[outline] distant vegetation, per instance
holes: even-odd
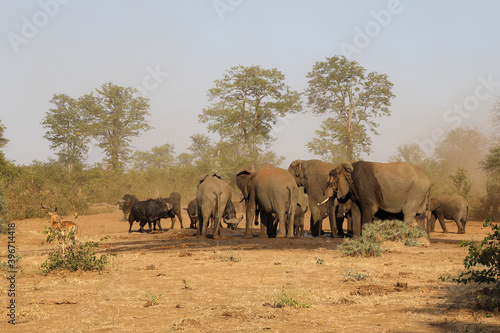
[[[392,84],[386,75],[375,72],[368,73],[360,64],[340,56],[333,56],[315,64],[307,76],[309,86],[302,95],[308,102],[302,103],[300,94],[286,85],[285,77],[278,69],[265,69],[258,66],[235,66],[226,71],[208,92],[208,104],[199,115],[199,122],[207,125],[207,134],[191,134],[191,144],[186,152],[176,153],[172,143],[164,142],[146,151],[132,150],[131,141],[145,131],[152,129],[149,119],[149,99],[137,96],[135,88],[120,87],[109,82],[89,93],[75,98],[59,92],[48,98],[52,104],[41,124],[46,130],[45,136],[57,157],[20,166],[7,160],[1,149],[9,142],[4,133],[6,128],[0,120],[0,231],[7,220],[47,216],[41,207],[42,202],[56,205],[62,215],[75,211],[81,214],[88,214],[92,203],[114,204],[126,193],[136,194],[140,199],[166,197],[173,191],[181,192],[185,204],[195,196],[198,180],[205,174],[218,173],[234,187],[234,176],[241,167],[259,168],[263,165],[279,166],[284,158],[269,149],[274,139],[273,128],[280,117],[287,117],[293,113],[304,112],[328,116],[312,141],[303,143],[323,160],[334,163],[344,159],[358,159],[361,153],[372,152],[370,134],[377,135],[378,123],[373,120],[391,116]],[[498,213],[500,181],[500,149],[495,145],[488,149],[491,140],[475,129],[457,128],[443,135],[442,141],[436,143],[434,155],[426,156],[418,144],[402,144],[390,161],[407,161],[422,166],[427,172],[433,184],[432,193],[458,193],[469,199],[474,216],[500,218]],[[91,165],[86,163],[91,138],[101,148],[105,156],[102,162]],[[500,120],[499,101],[493,110]],[[240,192],[235,190],[233,194],[239,198]],[[485,182],[489,190],[485,192]]]

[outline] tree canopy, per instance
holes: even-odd
[[[208,91],[208,98],[211,103],[199,116],[199,121],[208,124],[208,131],[219,135],[219,149],[225,144],[238,147],[236,153],[240,156],[245,156],[254,161],[258,161],[259,157],[266,154],[266,150],[274,139],[272,135],[272,129],[279,117],[283,117],[290,113],[301,111],[300,95],[285,84],[285,76],[276,69],[264,69],[259,66],[253,66],[245,67],[240,65],[231,68],[224,74],[222,79],[214,81],[215,86]]]
[[[362,152],[367,154],[371,152],[372,141],[369,136],[368,131],[378,136],[377,128],[379,124],[372,119],[391,115],[389,108],[391,104],[390,100],[395,96],[391,90],[393,85],[389,80],[387,75],[374,72],[366,73],[366,69],[356,62],[349,60],[343,56],[336,55],[323,61],[316,62],[312,70],[307,75],[309,85],[305,92],[308,105],[314,114],[331,116],[322,122],[321,129],[315,132],[317,137],[307,144],[309,150],[330,162],[359,159]]]
[[[144,131],[152,129],[147,120],[149,113],[149,99],[135,96],[137,89],[129,87],[120,87],[110,82],[102,85],[100,89],[96,89],[96,94],[93,92],[80,98],[79,103],[86,117],[90,135],[98,141],[98,146],[103,149],[107,157],[107,162],[109,162],[114,170],[123,170],[124,162],[131,153],[130,144],[132,138],[138,136]]]
[[[88,145],[89,139],[87,129],[87,123],[85,118],[78,105],[78,101],[65,94],[54,94],[50,102],[54,104],[55,108],[50,108],[41,124],[48,130],[43,137],[50,141],[50,148],[59,150],[55,153],[59,158],[60,162],[67,166],[68,171],[71,171],[75,165],[82,165],[88,151]]]

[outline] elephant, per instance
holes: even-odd
[[[339,208],[337,203],[331,201],[323,205],[318,205],[325,197],[329,172],[336,167],[336,165],[313,159],[314,160],[296,160],[291,163],[287,171],[294,176],[297,185],[304,188],[304,193],[308,194],[308,201],[311,213],[310,224],[311,235],[319,237],[322,233],[322,222],[324,218],[329,217],[332,237],[345,237],[342,225],[344,219],[343,214],[335,214]],[[342,207],[341,211],[345,210]]]
[[[265,166],[255,172],[252,172],[245,168],[238,171],[236,178],[236,182],[244,197],[246,205],[246,223],[245,238],[252,238],[251,224],[254,222],[256,211],[260,213],[261,220],[260,237],[269,237],[276,233],[275,216],[279,230],[276,236],[277,238],[286,237],[293,237],[294,219],[294,210],[298,201],[298,188],[294,179],[286,170],[280,168]]]
[[[307,212],[308,208],[306,205],[305,211],[298,202],[297,203],[297,204],[294,215],[294,235],[297,237],[303,237],[304,235],[304,214]]]
[[[183,229],[183,223],[181,213],[181,195],[177,192],[172,192],[169,198],[163,199],[163,201],[167,202],[173,205],[173,208],[169,216],[167,216],[171,218],[171,229],[173,229],[175,225],[176,220],[176,216],[177,216],[180,222],[181,229]]]
[[[431,184],[427,175],[422,168],[405,162],[381,163],[362,161],[355,162],[343,162],[329,172],[325,202],[332,198],[336,198],[341,203],[351,198],[353,215],[353,234],[360,237],[363,225],[371,222],[379,210],[391,214],[402,214],[404,222],[409,223],[417,216],[421,227],[425,228],[426,211],[429,204]],[[429,231],[429,223],[426,230]]]
[[[465,234],[465,228],[468,216],[468,202],[461,195],[439,195],[441,196],[432,197],[429,210],[431,211],[430,231],[434,233],[436,219],[438,219],[441,225],[443,232],[447,233],[448,231],[445,224],[444,219],[454,220],[458,228],[457,234]]]
[[[213,238],[219,238],[221,223],[227,203],[231,200],[231,189],[228,183],[215,173],[211,176],[205,175],[200,179],[196,195],[196,199],[198,206],[198,218],[197,237],[206,237],[207,227],[210,221],[210,217],[214,219],[214,227]],[[237,221],[230,221],[230,223],[237,223]]]

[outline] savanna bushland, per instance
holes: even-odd
[[[303,143],[319,158],[331,163],[347,160],[368,159],[372,149],[371,135],[391,135],[377,130],[384,117],[390,117],[393,85],[385,74],[369,72],[358,63],[338,55],[316,63],[307,75],[309,86],[302,95],[287,85],[285,76],[277,69],[266,69],[259,66],[235,66],[224,72],[207,93],[208,104],[199,115],[199,121],[207,126],[207,133],[191,134],[189,150],[178,153],[169,141],[145,151],[133,150],[131,143],[135,137],[153,128],[149,121],[150,100],[137,96],[133,88],[121,87],[109,82],[83,96],[73,98],[59,91],[46,98],[52,103],[41,124],[55,156],[26,165],[17,165],[0,151],[0,225],[4,233],[10,221],[17,221],[20,248],[25,250],[23,283],[19,287],[23,295],[22,321],[31,327],[51,327],[55,322],[50,315],[62,316],[60,304],[80,307],[69,314],[75,328],[82,324],[91,325],[92,318],[79,318],[79,312],[93,312],[99,329],[134,327],[139,312],[146,308],[152,313],[139,315],[139,320],[169,313],[161,324],[173,329],[241,330],[252,321],[252,329],[304,330],[350,329],[379,331],[392,329],[394,321],[400,321],[399,331],[494,331],[498,329],[497,304],[463,301],[477,298],[477,289],[466,289],[465,295],[452,283],[457,277],[468,249],[458,246],[463,238],[453,232],[449,235],[434,233],[428,246],[406,247],[398,243],[380,245],[380,256],[355,258],[344,256],[339,249],[344,240],[324,238],[308,238],[297,240],[243,240],[240,230],[224,230],[221,243],[195,239],[192,230],[170,230],[166,233],[128,234],[115,204],[126,193],[134,194],[141,199],[167,197],[174,191],[181,193],[183,208],[195,196],[198,180],[205,174],[218,173],[233,187],[233,201],[239,201],[241,195],[235,184],[235,173],[244,166],[256,169],[264,165],[282,166],[284,158],[271,150],[272,129],[279,118],[298,112],[327,116],[312,141]],[[490,230],[480,222],[489,217],[499,220],[500,153],[498,138],[487,136],[482,129],[456,128],[447,132],[429,156],[415,143],[400,144],[389,161],[403,161],[422,166],[430,177],[434,194],[460,194],[470,202],[470,222],[465,240],[479,243]],[[110,265],[96,272],[74,273],[49,278],[39,268],[50,252],[40,244],[47,240],[42,231],[49,225],[47,213],[41,204],[57,205],[59,215],[77,216],[82,229],[80,236],[95,250],[114,256],[105,260]],[[102,151],[105,159],[90,165],[86,159],[92,139]],[[8,143],[4,125],[0,121],[0,150]],[[492,111],[495,127],[500,123],[500,102]],[[330,320],[333,310],[347,322]],[[153,287],[142,289],[135,284],[138,279]],[[106,273],[113,278],[115,288],[110,291]],[[368,320],[362,320],[355,314],[369,311]],[[488,252],[466,243],[472,252]],[[406,305],[403,312],[408,320],[401,321],[401,303]],[[108,207],[97,212],[96,207]]]

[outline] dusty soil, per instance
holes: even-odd
[[[294,239],[242,239],[243,228],[232,231],[224,229],[221,240],[195,238],[195,230],[175,228],[162,233],[128,233],[128,223],[120,221],[122,214],[116,209],[111,212],[79,217],[80,239],[97,241],[105,236],[111,236],[101,242],[100,253],[116,253],[105,272],[63,272],[46,275],[40,273],[40,264],[46,260],[52,245],[41,245],[45,238],[40,232],[48,223],[48,219],[15,220],[16,252],[22,256],[16,279],[16,326],[9,325],[5,314],[0,322],[0,331],[47,332],[135,332],[140,331],[253,332],[257,331],[296,332],[500,332],[500,315],[476,308],[474,292],[481,287],[439,281],[440,276],[455,276],[461,271],[468,248],[460,247],[460,240],[481,240],[491,229],[482,227],[480,222],[468,222],[466,235],[457,235],[455,223],[448,223],[449,234],[432,233],[429,246],[406,247],[400,243],[385,243],[387,250],[381,257],[373,258],[342,257],[337,247],[344,240],[327,237]],[[309,308],[273,308],[274,296],[284,288],[299,295]],[[9,303],[8,280],[2,279],[0,293],[2,307]],[[7,255],[7,240],[4,236],[0,242],[0,258],[5,262]],[[345,280],[347,276],[357,274],[368,276],[363,280]],[[170,226],[170,220],[164,220],[163,227]],[[184,218],[184,226],[189,225],[187,214]],[[158,305],[150,305],[154,299]]]

